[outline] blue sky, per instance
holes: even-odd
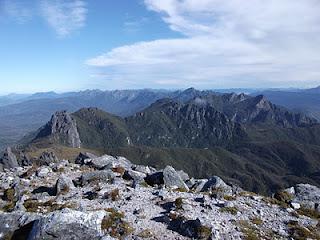
[[[199,88],[262,87],[312,87],[320,84],[320,3],[316,0],[273,0],[267,1],[257,0],[115,0],[0,0],[0,71],[1,93],[17,92],[56,91],[65,91],[98,88],[103,89],[146,88],[182,88],[192,86]]]

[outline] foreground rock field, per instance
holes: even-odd
[[[108,156],[96,157],[91,154],[82,154],[74,164],[66,160],[40,162],[31,166],[7,168],[0,172],[0,239],[138,239],[320,239],[319,216],[320,188],[305,184],[299,184],[291,188],[275,193],[273,197],[260,196],[226,184],[218,177],[214,176],[209,179],[193,179],[183,172],[169,166],[161,170],[146,166],[135,165],[125,158]]]

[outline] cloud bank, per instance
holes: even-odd
[[[87,11],[85,2],[80,0],[41,0],[41,11],[43,16],[49,24],[55,31],[60,37],[64,37],[68,35],[74,31],[82,28],[85,24]]]
[[[87,64],[94,67],[95,71],[106,79],[116,80],[137,81],[151,87],[156,85],[179,87],[193,85],[201,87],[229,87],[308,86],[320,83],[320,0],[301,0],[297,1],[287,0],[179,0],[144,0],[146,8],[157,13],[172,30],[180,33],[182,38],[170,39],[163,39],[147,42],[140,42],[130,45],[118,47],[91,59],[87,60]]]
[[[9,20],[13,20],[20,24],[24,24],[28,22],[34,18],[41,18],[46,21],[59,37],[65,37],[71,34],[75,31],[85,26],[87,11],[86,1],[80,0],[33,0],[29,1],[21,0],[0,0],[0,17]]]

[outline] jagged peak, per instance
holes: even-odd
[[[39,132],[33,141],[37,141],[38,139],[45,138],[52,138],[59,142],[60,142],[74,148],[80,148],[81,144],[80,137],[77,128],[76,122],[74,118],[65,110],[61,110],[63,111],[58,111],[53,114],[50,121],[43,127],[39,130]]]

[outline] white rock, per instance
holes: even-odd
[[[300,203],[293,202],[290,204],[293,209],[300,209],[301,207]]]
[[[45,177],[51,172],[52,172],[51,168],[47,167],[40,167],[42,168],[38,169],[37,174],[38,177]]]

